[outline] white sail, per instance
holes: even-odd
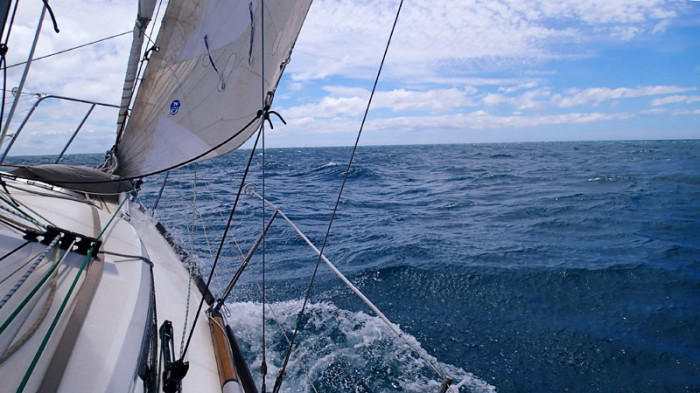
[[[275,90],[307,13],[311,0],[264,0],[264,27],[261,20],[262,1],[204,0],[194,1],[171,0],[163,20],[156,46],[160,49],[152,54],[137,95],[129,121],[116,149],[119,165],[117,173],[125,177],[135,177],[164,170],[190,160],[211,158],[229,152],[244,143],[258,128],[262,118],[256,117],[265,97]],[[264,58],[264,89],[261,73]]]

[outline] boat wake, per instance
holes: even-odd
[[[361,312],[354,312],[341,309],[327,302],[308,303],[302,329],[297,338],[296,348],[290,360],[282,390],[289,392],[345,392],[349,391],[362,392],[403,391],[408,392],[438,392],[441,382],[435,372],[377,317]],[[266,310],[266,332],[268,377],[266,382],[269,387],[273,384],[288,347],[287,341],[280,327],[284,327],[287,338],[291,338],[291,332],[302,304],[301,300],[272,303]],[[230,314],[229,321],[238,338],[239,344],[251,367],[251,371],[259,387],[261,378],[257,371],[262,363],[261,332],[262,304],[255,302],[239,302],[226,304]],[[428,354],[429,359],[444,373],[454,380],[452,387],[454,392],[496,392],[495,388],[472,374],[458,367],[441,363]],[[407,339],[417,348],[421,347],[415,337],[406,334]],[[309,385],[309,380],[313,381],[313,388]]]

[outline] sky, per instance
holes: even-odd
[[[360,144],[401,144],[661,139],[700,139],[700,1],[682,0],[405,0]],[[314,0],[277,93],[273,107],[289,124],[276,123],[274,130],[267,130],[267,147],[333,146],[354,144],[398,5],[399,0]],[[128,34],[92,46],[34,62],[10,131],[20,124],[39,92],[115,104],[119,102],[131,38]],[[35,56],[42,56],[131,30],[136,12],[136,1],[65,0],[51,2],[61,32],[56,34],[47,20]],[[11,154],[58,154],[90,106],[45,101],[27,124]],[[71,147],[70,153],[104,152],[112,146],[116,132],[116,111],[97,107]],[[22,1],[11,35],[7,60],[9,66],[26,60],[41,1]],[[17,86],[22,66],[8,69],[7,90]]]

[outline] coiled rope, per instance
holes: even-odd
[[[23,335],[8,347],[0,357],[0,365],[11,356],[25,344],[35,333],[43,322],[47,315],[54,298],[56,292],[58,275],[55,273],[51,281],[48,295],[40,312],[36,319]]]

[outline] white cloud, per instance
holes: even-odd
[[[499,91],[506,93],[511,93],[524,89],[532,89],[536,87],[537,87],[538,83],[537,81],[529,81],[525,83],[520,83],[514,86],[504,87],[499,87]]]
[[[605,101],[624,98],[631,98],[669,94],[685,92],[695,90],[695,88],[691,88],[672,86],[644,86],[646,87],[630,88],[622,87],[613,89],[605,87],[588,88],[583,90],[573,89],[569,90],[566,95],[556,94],[553,98],[553,102],[560,107],[570,107],[590,104],[597,105]]]
[[[509,3],[529,12],[532,19],[555,18],[565,18],[582,21],[589,25],[602,24],[629,23],[640,23],[651,20],[674,17],[677,6],[664,0],[591,0],[582,2],[577,0],[564,0],[554,1],[538,0],[540,1],[525,2],[513,1]]]
[[[432,116],[414,116],[396,117],[372,120],[365,128],[369,131],[401,131],[424,132],[428,130],[449,130],[456,131],[498,129],[513,129],[534,128],[553,125],[577,125],[618,120],[626,120],[641,116],[664,115],[664,111],[642,111],[638,113],[623,112],[619,113],[606,113],[594,112],[590,113],[578,112],[549,115],[542,114],[534,115],[509,115],[505,116],[495,115],[483,110],[479,110],[467,113]],[[672,115],[700,115],[700,109],[691,111],[675,111]],[[347,132],[354,132],[358,130],[350,126],[343,130]],[[332,124],[343,124],[337,121]]]
[[[671,21],[668,19],[664,19],[655,26],[652,31],[652,34],[664,33],[671,24]]]
[[[510,97],[501,94],[491,93],[487,94],[483,99],[484,105],[491,106],[507,103],[512,105],[518,110],[543,110],[548,106],[551,95],[550,89],[542,88],[540,89],[530,90],[523,93],[518,96]]]
[[[638,82],[649,86],[627,87],[608,87],[602,78],[586,86],[584,81],[576,81],[577,89],[563,90],[568,87],[552,86],[554,78],[563,80],[566,73],[556,69],[561,63],[547,63],[547,70],[537,69],[544,61],[555,59],[568,65],[570,60],[596,56],[597,44],[602,43],[609,48],[649,34],[660,36],[671,29],[687,3],[663,0],[530,0],[443,1],[413,0],[404,4],[382,79],[373,106],[374,114],[373,127],[463,127],[470,129],[501,127],[518,128],[551,124],[581,124],[639,116],[642,111],[612,113],[586,112],[603,103],[641,97],[655,97],[650,106],[698,102],[698,95],[682,95],[697,88],[659,85],[653,79]],[[364,111],[370,90],[341,84],[356,78],[373,80],[394,16],[396,2],[357,0],[315,0],[303,29],[287,72],[287,89],[280,89],[279,100],[292,91],[297,101],[280,112],[290,121],[290,130],[303,125],[322,133],[356,131],[354,119]],[[34,63],[25,91],[58,94],[115,103],[119,101],[130,39],[128,35],[101,44]],[[40,56],[132,29],[137,4],[130,0],[64,0],[52,3],[62,33],[54,34],[47,19],[37,52]],[[12,33],[8,64],[24,61],[42,2],[23,2]],[[64,126],[64,119],[81,119],[87,108],[62,108],[34,129],[54,129],[56,138],[68,135],[75,128],[75,121]],[[102,123],[88,126],[84,132],[86,141],[107,140],[97,151],[110,147],[114,136],[114,114],[106,112],[97,117]],[[486,112],[497,105],[511,105],[513,112],[508,116],[499,116]],[[8,80],[9,89],[16,85],[21,71],[19,67],[11,70]],[[549,113],[565,110],[574,106],[576,113]],[[663,111],[653,109],[645,115],[663,115]],[[389,113],[402,115],[393,119],[381,118]],[[687,109],[684,115],[698,115],[697,110]]]
[[[457,108],[467,107],[477,105],[472,96],[476,93],[476,89],[471,87],[460,89],[456,88],[415,91],[403,89],[376,92],[372,104],[372,110],[389,109],[395,113],[410,111],[426,111],[434,113],[448,112]],[[284,115],[291,118],[324,117],[334,117],[341,114],[358,115],[365,111],[370,92],[365,89],[337,87],[328,87],[324,88],[334,96],[323,97],[316,105],[312,103],[293,107],[283,110]]]
[[[605,113],[587,111],[605,101],[615,100],[609,108],[616,108],[620,100],[690,91],[696,89],[676,86],[646,86],[633,88],[621,87],[615,89],[599,87],[580,90],[574,89],[554,94],[550,88],[544,87],[521,91],[508,86],[500,91],[513,91],[519,94],[483,93],[473,87],[415,91],[400,89],[377,92],[372,105],[373,120],[368,125],[368,129],[418,130],[424,127],[434,129],[442,127],[449,129],[459,128],[474,129],[535,127],[545,125],[585,124],[602,121],[628,119],[641,115],[661,115],[668,112],[661,110],[646,110]],[[317,102],[283,109],[282,113],[289,119],[292,126],[316,129],[318,133],[327,133],[331,130],[338,131],[342,129],[354,130],[347,126],[356,122],[364,111],[369,94],[369,90],[336,86],[327,86],[323,88],[331,95],[322,98]],[[494,115],[487,110],[498,105],[511,105],[514,111],[509,115]],[[694,102],[700,100],[697,96],[671,96],[658,99],[670,102]],[[550,108],[566,109],[575,106],[583,107],[578,111],[569,113],[549,113]],[[387,108],[395,114],[390,117],[380,111]],[[480,110],[469,109],[480,106],[484,108]],[[533,83],[525,86],[537,86]]]
[[[651,106],[658,106],[677,103],[683,103],[690,104],[695,102],[700,101],[700,96],[673,95],[668,97],[658,98],[651,101]]]
[[[620,119],[627,119],[633,116],[627,113],[610,114],[596,113],[573,113],[553,115],[544,115],[524,116],[520,115],[506,116],[494,115],[482,110],[471,113],[428,117],[399,117],[375,120],[370,123],[368,128],[374,130],[390,130],[394,129],[418,131],[429,129],[465,130],[499,129],[504,128],[511,129],[536,127],[548,125],[579,124]]]
[[[379,92],[376,97],[376,103],[378,108],[388,108],[395,112],[423,110],[434,112],[448,112],[456,108],[474,106],[475,102],[471,99],[470,94],[473,94],[474,89],[463,89],[452,88],[448,89],[437,89],[425,91],[410,91],[402,89],[398,89],[387,92]]]
[[[114,103],[119,101],[131,35],[127,34],[118,38],[36,62],[32,66],[25,91],[64,95]],[[61,32],[55,33],[47,13],[35,55],[37,57],[53,53],[113,35],[129,31],[133,28],[136,12],[136,4],[125,0],[112,2],[106,10],[105,2],[93,0],[89,1],[68,0],[51,4]],[[42,2],[29,2],[19,7],[19,13],[13,26],[8,61],[9,65],[25,61],[36,29],[36,22],[41,10]],[[8,86],[14,86],[18,83],[23,67],[14,67],[8,74]]]
[[[629,41],[644,34],[661,32],[670,26],[683,4],[661,0],[535,0],[531,1],[511,0],[477,2],[413,0],[404,5],[390,50],[386,71],[389,78],[400,79],[410,75],[412,80],[417,81],[440,77],[459,77],[471,72],[489,69],[512,69],[550,59],[574,56],[591,56],[591,49],[586,43],[605,41],[610,42]],[[296,80],[316,79],[339,75],[361,78],[371,78],[379,64],[380,56],[389,33],[396,7],[394,2],[384,2],[315,0],[299,39],[289,71]]]
[[[693,110],[676,110],[671,113],[674,115],[700,115],[700,109],[697,109]]]
[[[511,105],[520,111],[525,110],[543,110],[552,105],[562,108],[567,108],[578,106],[591,105],[595,107],[606,101],[670,94],[697,90],[693,87],[663,86],[645,86],[633,88],[622,87],[618,88],[597,87],[584,89],[571,89],[563,93],[553,94],[549,88],[539,88],[526,91],[518,95],[512,95],[496,93],[488,93],[482,99],[482,103],[487,106],[494,106],[504,104]],[[690,103],[700,100],[699,96],[681,96],[677,95],[653,100],[651,106],[657,106],[669,103],[683,102]],[[500,88],[499,91],[508,92],[518,91],[512,88]],[[616,107],[619,102],[613,102],[611,106]]]
[[[660,108],[655,108],[653,109],[643,110],[638,113],[641,115],[661,115],[666,113],[668,112],[664,109]]]
[[[422,78],[420,82],[431,84],[435,84],[457,86],[493,86],[520,85],[530,83],[531,79],[517,78],[499,78],[477,77],[465,77],[457,76],[444,75],[440,76],[430,76]],[[410,85],[414,83],[410,78],[404,82]]]
[[[340,114],[346,114],[350,115],[362,113],[366,105],[366,99],[358,97],[324,97],[318,104],[308,104],[287,109],[283,111],[284,117],[295,118],[313,118],[334,117]]]
[[[643,32],[644,30],[643,28],[636,26],[615,26],[611,31],[611,35],[617,38],[622,41],[630,41]]]

